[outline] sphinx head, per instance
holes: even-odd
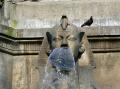
[[[55,49],[55,48],[59,48],[63,47],[66,48],[70,48],[74,57],[75,61],[76,62],[81,56],[84,51],[84,49],[83,49],[81,41],[83,36],[84,36],[84,32],[79,32],[77,27],[69,23],[68,24],[68,20],[67,16],[62,16],[60,25],[54,27],[53,30],[52,30],[48,32],[46,32],[46,34],[49,45],[51,51]]]

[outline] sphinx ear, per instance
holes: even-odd
[[[76,60],[74,61],[76,62],[80,59],[82,54],[83,54],[84,51],[82,46],[82,42],[81,42],[85,33],[86,32],[81,32],[78,34],[79,42],[80,46],[79,47],[78,55]]]
[[[84,51],[80,58],[79,57],[78,62],[79,66],[85,66],[92,65],[93,59],[93,54],[90,47],[87,37],[85,33],[86,32],[80,32],[80,43],[82,43],[82,47],[84,48]]]
[[[50,32],[46,32],[47,41],[49,46],[49,48],[46,52],[47,56],[49,56],[51,52],[52,48],[52,36]]]
[[[50,32],[46,32],[47,40],[50,47],[51,50],[52,48],[52,44],[51,46],[52,42],[52,36]]]
[[[79,41],[81,42],[85,33],[86,32],[80,32],[79,35]]]

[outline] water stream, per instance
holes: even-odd
[[[78,79],[76,75],[75,64],[73,55],[70,49],[68,48],[55,48],[50,55],[48,59],[48,63],[46,65],[45,72],[45,76],[43,80],[42,88],[39,89],[79,89],[78,84]],[[51,68],[49,65],[49,64],[53,66]]]

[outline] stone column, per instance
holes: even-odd
[[[9,19],[10,11],[10,0],[5,0],[4,3],[4,17],[5,19]]]
[[[9,65],[8,66],[6,62],[7,56],[4,54],[0,53],[0,89],[11,89],[10,84],[9,85],[10,81],[8,77],[8,75],[11,75],[7,73],[9,73],[7,69],[7,65],[8,67]]]
[[[26,60],[24,56],[19,57],[21,56],[16,56],[14,57],[13,66],[13,72],[12,85],[12,89],[28,89],[28,84],[27,77],[27,73]]]
[[[10,7],[11,1],[9,0],[4,0],[4,24],[7,25],[8,25],[8,21],[10,18]]]

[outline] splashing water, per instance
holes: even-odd
[[[74,58],[70,49],[68,48],[56,48],[56,50],[55,48],[49,57],[49,60],[51,64],[57,68],[57,70],[65,70],[69,71],[73,69],[75,65]]]
[[[75,64],[73,55],[70,49],[68,48],[55,48],[52,52],[49,57],[48,62],[45,69],[45,78],[43,80],[42,88],[39,89],[80,89],[78,88],[78,84],[75,68]],[[53,66],[51,68],[49,65],[49,64]]]

